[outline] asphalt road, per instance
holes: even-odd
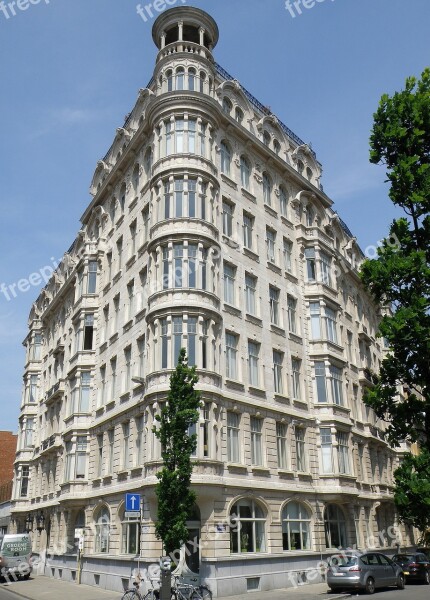
[[[407,584],[404,590],[399,590],[392,588],[381,590],[377,590],[372,597],[372,600],[429,600],[430,596],[430,586],[412,583],[413,584]],[[363,599],[368,597],[370,597],[362,592],[358,596]],[[351,597],[351,600],[357,597],[357,594],[353,593]]]

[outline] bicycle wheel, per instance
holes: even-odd
[[[200,588],[195,588],[191,594],[190,596],[190,600],[203,600],[203,597],[199,589]]]
[[[212,597],[213,595],[210,589],[205,585],[200,585],[198,589],[201,596],[203,600],[212,600]]]
[[[139,593],[135,590],[127,590],[123,595],[121,600],[141,600],[141,597]]]

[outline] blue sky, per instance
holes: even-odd
[[[0,227],[0,283],[13,284],[59,259],[71,244],[79,228],[79,219],[90,199],[88,189],[97,160],[106,153],[117,128],[134,105],[138,89],[146,86],[152,74],[156,52],[151,35],[152,20],[145,23],[136,13],[137,0],[41,0],[24,11],[0,11],[0,193],[2,212]],[[294,17],[285,9],[285,0],[191,0],[186,3],[210,11],[220,27],[220,41],[215,52],[215,59],[307,142],[311,142],[324,169],[323,184],[335,207],[356,235],[363,249],[376,244],[385,234],[396,212],[387,198],[384,169],[368,164],[368,141],[373,115],[382,93],[402,88],[407,75],[419,75],[430,60],[430,1],[424,0],[324,0]],[[0,429],[17,430],[24,358],[22,342],[25,336],[28,312],[41,286],[8,300],[0,293],[0,348],[1,404]]]

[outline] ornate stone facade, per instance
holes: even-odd
[[[334,210],[320,183],[321,167],[313,151],[215,62],[212,53],[218,39],[218,28],[210,16],[196,8],[180,7],[164,12],[154,24],[153,36],[159,50],[152,82],[139,92],[137,102],[103,160],[99,160],[91,186],[92,200],[81,219],[82,229],[30,312],[19,441],[15,467],[13,518],[17,532],[32,526],[35,549],[49,548],[46,573],[72,580],[77,578],[75,529],[86,528],[82,582],[122,590],[139,555],[139,523],[125,516],[124,493],[139,492],[143,495],[141,566],[157,562],[162,549],[154,534],[156,472],[160,465],[160,448],[152,430],[156,413],[164,400],[180,346],[186,346],[190,361],[197,366],[203,405],[197,429],[198,445],[193,481],[198,501],[189,522],[190,538],[201,542],[181,550],[180,564],[188,573],[198,572],[218,596],[291,585],[293,573],[303,580],[318,561],[338,546],[391,544],[389,530],[396,520],[392,498],[393,472],[400,455],[383,443],[383,425],[362,402],[363,389],[371,385],[370,370],[377,370],[385,350],[376,335],[380,313],[361,285],[357,270],[363,255],[354,237]],[[412,543],[411,532],[402,530],[405,544]]]

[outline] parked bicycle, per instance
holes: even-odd
[[[158,587],[154,585],[154,581],[159,583],[159,580],[150,580],[152,585],[151,589],[149,589],[145,595],[142,595],[139,588],[142,580],[138,579],[133,582],[134,589],[131,588],[125,591],[123,595],[121,600],[159,600],[160,593],[159,590],[159,585]]]
[[[191,583],[186,583],[185,581],[181,581],[180,577],[172,575],[172,600],[212,600],[212,592],[206,585],[200,585],[196,586]],[[192,579],[193,582],[197,582],[197,579]]]

